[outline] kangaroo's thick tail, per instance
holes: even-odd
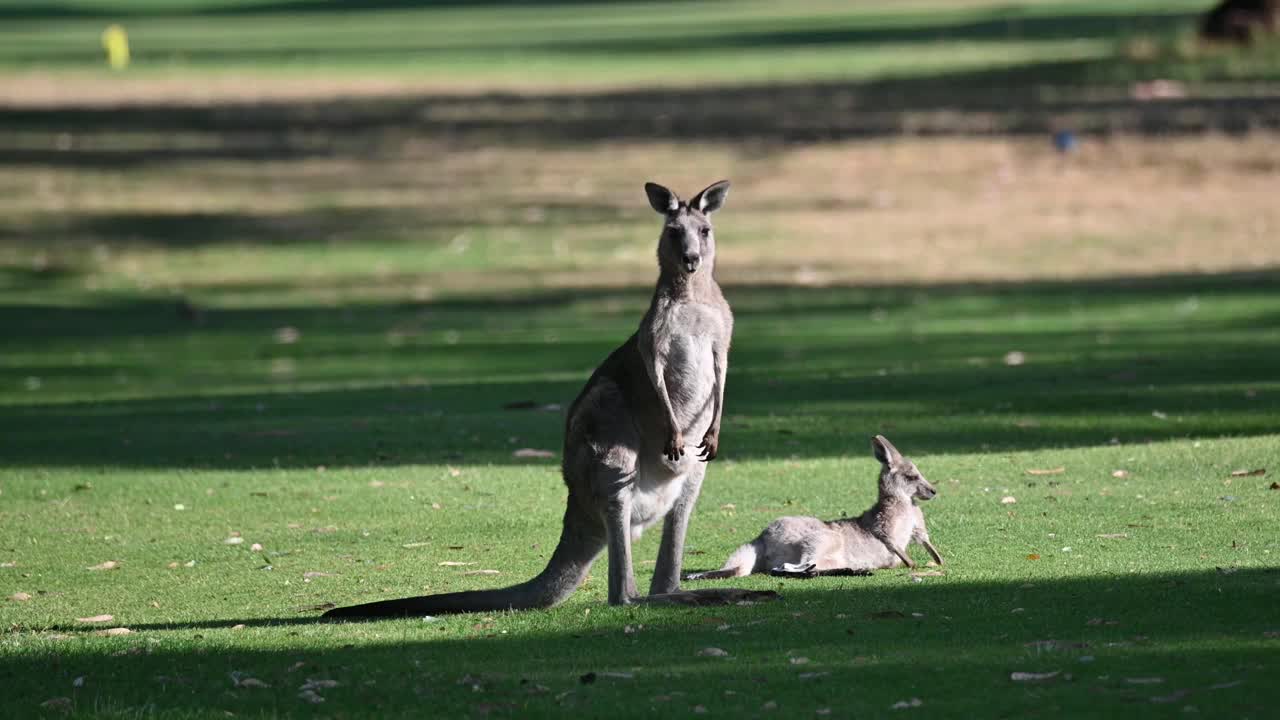
[[[584,580],[593,562],[605,545],[604,537],[588,520],[576,514],[572,504],[566,514],[561,538],[546,568],[538,575],[529,581],[500,589],[458,592],[381,601],[332,609],[323,614],[324,618],[381,618],[544,608],[556,605],[571,595]]]

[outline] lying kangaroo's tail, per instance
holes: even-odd
[[[529,581],[500,589],[458,592],[381,601],[332,609],[323,614],[324,618],[363,618],[396,617],[546,608],[560,603],[575,591],[585,578],[594,560],[605,545],[603,536],[584,518],[576,514],[572,504],[566,514],[561,538],[546,568],[538,575]]]
[[[685,576],[684,580],[704,580],[725,579],[737,577],[744,577],[763,569],[765,557],[762,539],[758,538],[750,542],[742,545],[731,554],[721,569],[710,571],[689,574]]]

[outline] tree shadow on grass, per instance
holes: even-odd
[[[543,94],[403,94],[355,99],[255,102],[226,101],[208,106],[142,103],[119,107],[0,108],[0,128],[25,136],[22,145],[0,144],[0,163],[17,166],[130,168],[164,163],[226,160],[396,156],[407,138],[432,138],[458,146],[563,146],[616,141],[816,142],[908,136],[1039,135],[1066,128],[1083,134],[1173,135],[1212,132],[1240,133],[1280,128],[1280,98],[1264,94],[1231,94],[1146,101],[1127,97],[1129,82],[1169,74],[1165,65],[1133,66],[1112,59],[1023,64],[1013,68],[941,73],[935,76],[867,82],[822,82]],[[172,138],[171,142],[119,145],[127,137]],[[188,134],[202,134],[204,143],[183,142]],[[58,137],[75,137],[74,146],[59,146]],[[33,141],[33,135],[45,135],[48,142]]]
[[[171,302],[136,300],[90,308],[0,306],[10,345],[42,358],[0,367],[0,381],[10,394],[0,418],[0,446],[8,464],[21,467],[79,466],[234,468],[397,465],[431,463],[557,464],[513,457],[519,447],[560,450],[563,414],[594,366],[632,331],[648,295],[642,289],[570,289],[389,305],[212,309],[198,327],[179,316]],[[862,455],[867,435],[884,432],[913,454],[964,453],[1274,433],[1279,403],[1273,360],[1280,351],[1278,276],[1272,272],[1145,279],[977,285],[813,288],[748,286],[726,288],[737,315],[722,447],[725,460]],[[281,328],[292,328],[299,340],[280,343]]]
[[[496,92],[475,94],[407,92],[371,97],[249,102],[229,100],[194,105],[153,100],[113,107],[68,105],[0,108],[0,128],[21,139],[19,143],[0,143],[0,163],[23,166],[124,168],[187,161],[356,157],[398,153],[407,138],[435,138],[456,145],[555,146],[626,140],[813,142],[903,136],[1018,134],[1031,136],[1067,128],[1082,133],[1180,134],[1219,131],[1234,133],[1280,128],[1280,97],[1228,88],[1209,97],[1171,97],[1155,102],[1130,97],[1131,82],[1158,79],[1280,79],[1266,62],[1221,51],[1191,58],[1165,57],[1139,61],[1124,57],[1024,62],[1000,67],[946,70],[931,74],[864,81],[813,81],[574,92]],[[731,32],[696,39],[701,51],[728,53],[735,49],[771,46],[781,48],[918,42],[923,46],[941,39],[969,41],[1039,41],[1069,38],[1116,38],[1139,30],[1162,37],[1192,24],[1193,15],[1158,13],[1122,15],[1017,15],[912,27],[868,19],[865,26]],[[420,55],[457,57],[459,47],[389,47],[374,45],[350,48],[185,49],[190,62],[292,62],[344,54],[384,61]],[[628,40],[558,39],[546,51],[583,59],[619,53],[660,57],[690,40],[659,35]],[[467,48],[482,58],[523,49],[517,46]],[[45,62],[82,62],[82,53],[44,57]],[[1237,77],[1241,66],[1255,67],[1253,76]],[[122,139],[148,137],[149,143],[122,143]]]
[[[555,610],[465,617],[432,623],[414,620],[327,626],[265,617],[130,626],[141,635],[110,640],[74,639],[23,648],[35,638],[17,627],[0,664],[8,716],[28,716],[48,697],[67,694],[81,708],[146,708],[163,713],[216,709],[241,713],[306,711],[296,693],[313,680],[329,712],[394,716],[419,714],[429,706],[433,715],[582,713],[604,715],[651,709],[686,712],[699,704],[739,716],[756,713],[769,701],[793,716],[829,707],[834,715],[885,715],[895,703],[920,697],[923,709],[953,717],[1164,715],[1188,705],[1215,716],[1264,716],[1280,699],[1273,677],[1277,655],[1272,600],[1280,573],[1276,568],[1109,574],[1050,579],[1029,571],[1024,580],[971,581],[960,566],[916,584],[903,575],[780,582],[766,578],[743,581],[781,589],[784,601],[750,606],[700,609],[596,606],[589,616],[577,600]],[[271,686],[234,688],[230,672]],[[699,657],[705,647],[723,648],[727,657]],[[1035,680],[1015,680],[1013,673],[1035,673]],[[84,689],[72,689],[72,678],[85,677]]]

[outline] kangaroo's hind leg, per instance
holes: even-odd
[[[680,495],[665,516],[663,523],[663,532],[650,589],[651,596],[679,591],[685,542],[690,516],[699,496],[706,470],[706,463],[690,459],[683,462],[687,469]]]

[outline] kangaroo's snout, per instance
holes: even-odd
[[[682,258],[684,267],[688,274],[693,274],[698,269],[701,259],[698,254],[690,253],[685,253]]]
[[[920,499],[927,500],[934,498],[938,491],[929,483],[922,480],[915,495]]]

